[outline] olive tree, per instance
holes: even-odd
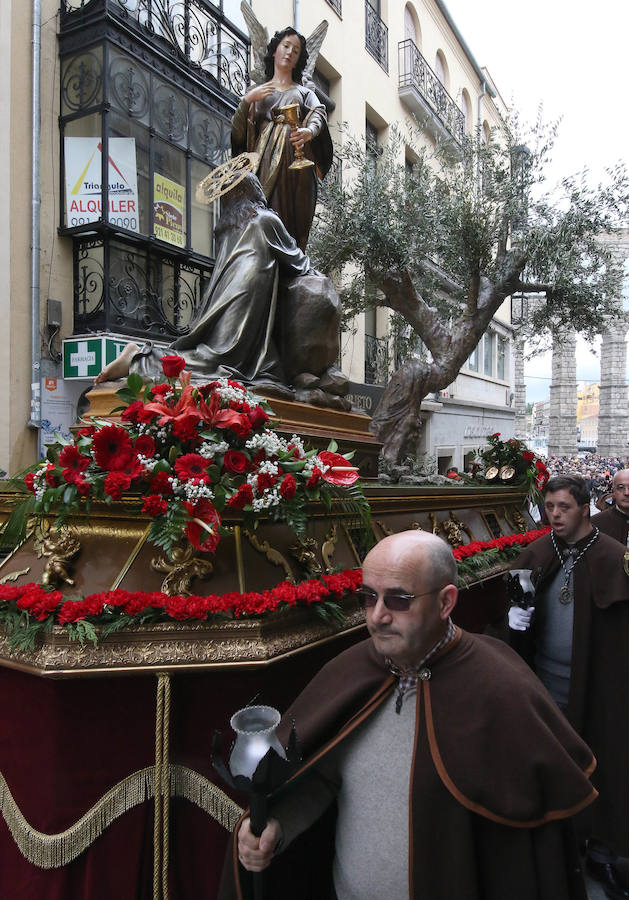
[[[430,150],[420,146],[417,136],[392,127],[387,141],[376,149],[345,134],[339,153],[345,178],[326,183],[308,248],[318,267],[336,276],[347,322],[371,305],[386,307],[394,313],[391,320],[398,333],[420,338],[426,352],[410,354],[390,380],[372,424],[391,463],[416,450],[420,424],[420,404],[427,394],[448,387],[480,340],[504,299],[517,292],[535,292],[538,296],[527,323],[528,333],[534,340],[565,325],[590,335],[600,330],[617,309],[623,269],[603,235],[627,223],[629,180],[622,165],[608,172],[606,183],[592,188],[585,173],[566,178],[551,191],[546,188],[544,172],[556,130],[538,124],[523,137],[513,124],[487,146],[472,138],[464,146],[442,145]],[[413,166],[403,164],[410,151]]]

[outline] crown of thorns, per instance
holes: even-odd
[[[195,197],[197,202],[209,205],[235,187],[247,174],[255,172],[259,159],[259,153],[242,153],[237,156],[218,166],[197,185]]]

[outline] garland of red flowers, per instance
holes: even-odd
[[[41,623],[53,616],[55,624],[65,625],[97,617],[116,610],[128,616],[136,617],[150,610],[163,614],[170,619],[179,620],[191,619],[204,620],[215,614],[230,614],[235,617],[259,615],[275,611],[282,607],[306,606],[340,599],[347,592],[354,591],[362,582],[361,570],[346,570],[338,574],[326,575],[294,585],[285,581],[271,589],[260,592],[231,592],[220,595],[212,594],[205,596],[172,596],[159,592],[114,590],[95,593],[81,599],[65,599],[59,590],[49,591],[33,582],[20,586],[0,585],[0,603],[15,604],[18,610],[26,612]]]
[[[526,546],[546,534],[552,529],[548,526],[543,528],[531,530],[524,533],[517,533],[493,539],[489,541],[473,541],[466,545],[459,546],[453,550],[453,554],[457,562],[485,551],[490,550],[497,550],[501,551],[514,546]]]

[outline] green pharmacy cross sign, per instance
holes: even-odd
[[[97,376],[104,366],[116,359],[128,341],[124,338],[100,337],[81,337],[64,340],[63,345],[63,379],[68,380],[91,380]]]

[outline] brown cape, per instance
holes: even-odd
[[[601,532],[613,538],[618,541],[625,547],[627,546],[627,534],[629,530],[629,517],[623,514],[615,505],[592,517],[591,521],[593,525],[597,526]]]
[[[415,750],[412,769],[410,824],[411,844],[409,882],[412,900],[529,900],[533,897],[554,900],[585,899],[569,818],[594,800],[596,794],[587,777],[596,764],[589,749],[576,735],[527,666],[509,647],[490,638],[458,631],[455,640],[430,662],[431,678],[418,684]],[[284,716],[284,738],[293,717],[304,754],[303,772],[346,736],[389,696],[395,684],[369,639],[349,649],[323,668]],[[268,875],[268,897],[328,900],[333,848],[329,842],[325,859],[315,849],[318,838],[314,827],[274,860]],[[232,849],[231,867],[228,859],[220,898],[249,897],[247,876]]]
[[[579,563],[574,574],[574,613],[571,682],[567,714],[569,721],[593,750],[599,764],[592,780],[601,796],[578,824],[589,836],[599,838],[624,856],[629,854],[629,768],[627,761],[629,741],[629,579],[623,569],[625,547],[605,534],[601,534]],[[531,568],[537,577],[537,586],[542,588],[557,571],[560,565],[548,534],[526,548],[513,564],[514,568]],[[589,534],[576,546],[584,546],[590,538]],[[564,543],[557,539],[560,548]]]

